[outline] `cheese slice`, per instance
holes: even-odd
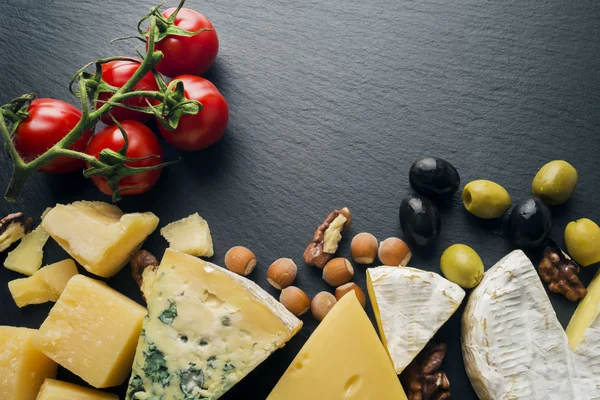
[[[46,379],[40,389],[38,396],[35,400],[119,400],[117,395],[83,387],[73,384],[52,379]]]
[[[514,399],[547,400],[583,400],[600,399],[600,321],[596,318],[583,335],[587,339],[576,345],[574,353],[571,349],[566,334],[558,320],[534,266],[522,251],[518,250],[508,255],[487,271],[478,287],[472,292],[463,315],[462,328],[462,348],[466,369],[474,389],[481,400]]]
[[[588,294],[581,300],[566,329],[566,332],[572,349],[576,349],[581,342],[585,340],[585,336],[590,333],[588,330],[593,323],[598,320],[600,313],[600,272],[598,272],[588,287]]]
[[[212,257],[214,253],[213,246],[213,242],[208,224],[197,212],[184,219],[171,223],[160,230],[161,235],[169,242],[170,248],[177,251],[196,256],[208,257]]]
[[[343,297],[332,309],[310,337],[266,400],[407,400],[406,396],[396,375],[393,366],[370,321],[353,291]]]
[[[58,365],[33,346],[33,337],[36,331],[32,329],[6,326],[0,326],[0,400],[35,400],[40,387],[46,378],[52,378],[56,376]]]
[[[133,301],[112,289],[102,282],[78,274],[70,279],[64,291],[35,336],[34,341],[35,346],[49,357],[96,388],[105,388],[122,384],[128,377],[146,310]]]
[[[5,268],[21,273],[25,275],[31,276],[41,267],[43,258],[43,248],[47,241],[49,236],[43,227],[40,225],[31,232],[23,237],[17,247],[9,253],[4,263]]]
[[[400,374],[420,352],[440,328],[454,313],[460,305],[465,295],[464,289],[435,273],[408,267],[383,267],[367,269],[367,282],[369,296],[373,307],[381,337],[394,364],[396,373]]]
[[[217,399],[262,362],[273,352],[284,345],[302,327],[302,322],[256,284],[243,277],[197,258],[168,249],[163,257],[150,291],[145,293],[148,305],[148,311],[138,345],[132,373],[126,395],[127,399],[155,399],[168,400],[191,399]]]
[[[96,275],[107,278],[112,276],[128,263],[131,255],[157,227],[159,220],[153,213],[139,213],[125,214],[116,206],[100,202],[79,201],[68,205],[58,205],[51,210],[43,220],[42,224],[44,228],[59,245],[87,270]]]

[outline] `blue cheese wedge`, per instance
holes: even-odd
[[[148,311],[137,348],[132,374],[126,396],[127,400],[210,400],[217,399],[232,387],[276,350],[284,345],[302,327],[302,322],[256,284],[227,270],[194,257],[168,249],[165,254],[152,283],[145,294],[148,304]]]

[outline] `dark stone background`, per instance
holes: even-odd
[[[187,5],[204,13],[214,22],[222,44],[218,59],[207,77],[219,87],[231,106],[231,120],[225,139],[206,151],[182,154],[168,148],[167,157],[183,156],[183,161],[167,169],[157,186],[148,194],[119,203],[125,211],[154,211],[161,219],[161,226],[197,211],[210,222],[216,251],[213,261],[221,265],[228,247],[245,244],[258,255],[259,265],[250,277],[276,296],[265,280],[266,268],[278,257],[293,257],[301,268],[297,283],[311,295],[328,288],[318,271],[303,265],[301,255],[315,228],[333,208],[349,206],[355,219],[349,236],[367,230],[381,239],[393,235],[402,236],[397,214],[401,199],[411,192],[407,177],[409,165],[419,155],[436,155],[456,164],[464,183],[483,177],[504,185],[516,201],[529,194],[531,181],[538,168],[551,159],[568,159],[580,172],[580,184],[569,204],[554,208],[554,237],[562,243],[563,228],[570,221],[584,216],[600,222],[598,203],[600,176],[596,161],[600,147],[600,4],[595,1],[469,1],[345,0],[293,2],[256,0],[190,0]],[[135,41],[108,45],[111,38],[132,34],[137,20],[152,5],[152,1],[63,1],[5,0],[0,3],[0,100],[4,103],[26,91],[76,102],[67,91],[67,82],[77,68],[98,57],[134,53]],[[411,266],[439,272],[438,259],[444,248],[456,242],[467,243],[479,252],[488,268],[512,248],[502,236],[501,222],[482,222],[465,212],[457,194],[452,204],[442,208],[443,230],[434,251],[415,254]],[[17,209],[38,217],[47,206],[79,200],[106,200],[90,182],[78,176],[38,176],[29,182],[18,204],[1,203],[1,215]],[[264,399],[317,324],[307,315],[304,329],[284,349],[277,352],[222,398]],[[450,347],[444,367],[452,383],[453,399],[476,399],[464,370],[460,349],[460,311],[436,335]],[[6,282],[20,276],[0,267],[0,324],[39,327],[52,304],[17,309],[8,293]],[[141,302],[141,297],[127,269],[108,281],[111,286]],[[575,307],[558,295],[549,295],[565,327]],[[166,244],[156,231],[147,241],[146,248],[160,255]],[[55,243],[48,242],[45,263],[66,257]],[[7,186],[11,166],[4,155],[0,171],[0,185]],[[356,281],[365,289],[364,266],[357,267]],[[349,256],[349,238],[343,240],[340,255]],[[582,273],[586,284],[597,268],[589,267]],[[59,378],[80,381],[61,369]]]

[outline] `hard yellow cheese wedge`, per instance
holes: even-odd
[[[56,362],[77,375],[96,388],[104,388],[118,385],[124,382],[129,373],[135,352],[135,347],[141,331],[142,323],[146,310],[133,301],[100,282],[82,275],[75,275],[68,283],[63,293],[33,339],[35,346]]]
[[[34,400],[40,387],[46,378],[56,376],[57,364],[33,346],[32,340],[36,330],[31,329],[5,326],[0,326],[0,400]]]
[[[92,389],[86,388],[73,384],[52,379],[46,379],[43,384],[36,400],[118,400],[118,395],[107,393]]]
[[[355,293],[351,291],[338,302],[310,337],[306,343],[266,400],[407,400],[406,396],[395,373],[394,368],[368,317],[357,299]]]
[[[14,300],[18,307],[22,307],[32,304],[41,304],[50,301],[57,301],[70,279],[78,273],[77,268],[73,260],[69,259],[57,263],[49,265],[40,269],[30,277],[13,280],[8,283],[9,290]]]
[[[42,265],[43,253],[43,248],[49,237],[49,235],[41,225],[25,236],[24,236],[18,246],[13,251],[9,253],[3,265],[8,269],[30,276],[34,274]]]
[[[118,207],[100,202],[92,202],[82,201],[66,205],[58,205],[51,210],[42,222],[44,229],[77,261],[90,272],[101,277],[110,277],[117,273],[129,260],[130,256],[156,228],[159,220],[153,213],[142,213],[124,214]]]
[[[186,218],[172,223],[161,229],[160,233],[169,243],[171,248],[177,251],[196,256],[207,257],[212,257],[214,253],[212,239],[208,223],[197,213]]]
[[[566,329],[567,334],[571,348],[575,350],[584,339],[586,332],[597,319],[600,315],[600,272],[598,272],[588,287],[588,293],[580,302]]]
[[[288,311],[276,300],[252,281],[197,258],[167,249],[150,290],[145,292],[148,305],[148,315],[144,322],[144,330],[140,337],[126,398],[130,400],[147,399],[177,400],[182,399],[217,399],[262,362],[273,352],[284,345],[302,326],[302,322]]]

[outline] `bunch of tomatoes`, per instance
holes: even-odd
[[[177,149],[188,151],[201,150],[217,142],[223,135],[228,124],[229,110],[226,100],[211,82],[201,77],[210,67],[217,56],[219,44],[218,37],[211,22],[197,11],[181,8],[174,21],[175,26],[189,32],[200,32],[191,36],[169,35],[155,44],[155,48],[165,55],[155,69],[163,75],[183,82],[186,99],[199,101],[202,105],[201,111],[194,115],[182,115],[176,128],[171,130],[158,123],[158,128],[164,140]],[[146,125],[155,116],[123,107],[114,106],[110,115],[103,116],[102,121],[109,126],[94,134],[91,129],[75,142],[70,149],[98,158],[103,148],[118,151],[125,145],[124,135],[114,121],[118,121],[127,134],[128,144],[125,157],[139,159],[125,163],[132,167],[152,167],[163,163],[163,150],[154,132]],[[13,139],[17,151],[25,162],[31,161],[63,139],[78,123],[82,117],[82,112],[71,104],[53,98],[40,98],[32,101],[28,109],[29,116],[19,124]],[[115,60],[102,65],[102,78],[105,83],[117,89],[123,86],[137,70],[140,64],[133,61]],[[153,169],[122,178],[119,182],[119,190],[124,190],[122,195],[132,195],[145,192],[154,186],[161,174],[161,169]],[[86,168],[85,161],[60,155],[43,166],[40,171],[55,174],[69,173]],[[153,73],[148,73],[134,88],[134,90],[160,90]],[[127,100],[124,104],[133,107],[145,107],[158,104],[156,100],[140,97]],[[105,194],[114,194],[105,178],[100,176],[92,176],[93,183]],[[96,110],[112,97],[113,92],[103,92],[98,95]],[[168,19],[176,9],[171,7],[161,14]]]

